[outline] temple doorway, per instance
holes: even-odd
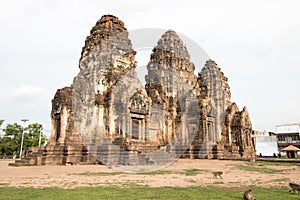
[[[136,118],[132,118],[132,138],[135,139],[139,139],[140,131],[139,132],[140,128],[140,124],[141,120]]]

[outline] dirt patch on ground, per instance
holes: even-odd
[[[101,165],[54,166],[37,166],[9,167],[8,163],[14,161],[0,161],[0,186],[19,187],[28,187],[43,188],[50,187],[71,188],[86,187],[109,186],[127,187],[138,186],[161,187],[178,187],[201,186],[236,187],[246,187],[250,186],[269,187],[287,187],[289,182],[300,183],[300,166],[285,166],[261,165],[257,163],[253,163],[241,161],[200,160],[192,160],[180,159],[165,168],[155,172],[142,174],[133,174],[117,171]],[[217,179],[212,176],[212,171],[223,171],[222,178]]]

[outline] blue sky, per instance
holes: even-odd
[[[23,118],[28,118],[32,122],[38,122],[43,124],[46,130],[51,130],[50,121],[51,101],[57,89],[71,84],[74,76],[79,72],[78,63],[84,41],[90,30],[101,16],[105,14],[113,14],[123,21],[129,31],[145,28],[172,29],[188,37],[202,47],[211,59],[216,61],[229,80],[232,96],[232,101],[237,103],[241,110],[244,105],[248,108],[254,129],[274,131],[277,124],[288,123],[300,123],[299,93],[300,55],[300,26],[299,1],[182,1],[178,0],[166,1],[142,1],[134,0],[130,1],[74,0],[32,0],[20,1],[14,0],[6,1],[0,0],[0,7],[0,64],[1,68],[0,79],[1,83],[0,112],[0,119],[6,119],[5,123],[19,122]],[[140,64],[145,64],[148,60],[140,60]],[[202,65],[196,68],[201,69]]]

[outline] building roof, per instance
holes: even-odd
[[[287,124],[282,124],[276,125],[276,127],[289,126],[300,125],[300,123],[285,123]]]
[[[277,125],[276,128],[276,132],[277,134],[288,133],[299,133],[300,131],[300,124],[286,124],[284,125]]]
[[[300,149],[292,145],[289,145],[289,146],[281,150],[284,151],[300,151]]]

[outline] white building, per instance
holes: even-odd
[[[255,140],[256,142],[256,154],[261,156],[264,157],[273,157],[274,153],[277,157],[278,152],[279,153],[277,144],[277,140],[276,136],[262,135],[257,135]]]
[[[287,124],[277,125],[276,127],[276,131],[278,143],[278,147],[280,151],[284,148],[290,145],[292,145],[298,148],[300,148],[300,124],[298,123],[294,124]]]

